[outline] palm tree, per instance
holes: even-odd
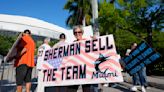
[[[72,28],[74,25],[85,25],[83,26],[88,25],[90,24],[91,14],[91,5],[89,0],[68,0],[64,7],[65,10],[69,10],[70,15],[67,19],[66,21],[66,25]]]

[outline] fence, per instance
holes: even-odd
[[[8,63],[1,63],[0,68],[0,92],[16,92],[16,88],[15,75],[15,70],[14,63],[12,62]],[[34,92],[36,91],[37,81],[37,73],[36,68],[33,68],[32,77],[32,84],[31,91]]]

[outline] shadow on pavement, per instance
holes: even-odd
[[[114,88],[119,90],[123,92],[131,92],[129,89],[119,85],[119,86],[114,87]]]
[[[127,86],[120,85],[119,83],[109,83],[109,89],[115,89],[120,92],[131,92]],[[114,91],[113,90],[113,92],[114,92]]]

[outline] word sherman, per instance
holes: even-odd
[[[108,50],[113,48],[113,44],[109,42],[110,38],[109,40],[109,36],[105,36],[107,37],[101,37],[96,39],[88,40],[80,42],[76,42],[75,44],[75,42],[71,44],[63,45],[65,46],[59,46],[61,47],[51,49],[46,51],[44,57],[44,61],[50,60],[58,58],[60,58],[68,56],[78,55],[80,54],[82,49],[81,49],[82,47],[81,46],[85,47],[84,48],[85,53],[98,52],[96,51]],[[83,43],[85,45],[82,45]]]
[[[76,55],[80,54],[80,41],[79,43],[75,43],[63,46],[58,47],[60,48],[55,48],[48,50],[45,52],[44,61],[50,60],[53,59],[60,58],[68,56]]]

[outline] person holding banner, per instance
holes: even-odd
[[[54,44],[53,48],[57,48],[66,44],[68,44],[64,41],[66,40],[66,35],[63,33],[62,32],[59,36],[59,42],[55,44]],[[67,88],[69,87],[65,86],[58,86],[56,87],[55,88],[55,92],[67,92]],[[60,60],[57,60],[53,63],[55,63],[55,68],[58,68],[60,66],[61,62]]]
[[[139,86],[140,84],[142,88],[142,92],[146,92],[144,85],[145,86],[147,87],[147,83],[146,74],[146,67],[144,67],[144,68],[139,71],[140,72],[135,73],[132,77],[133,81],[133,85],[135,86],[131,87],[131,91],[137,91],[138,84]],[[130,52],[136,48],[137,47],[137,43],[133,43],[131,46],[131,49],[127,49],[126,56],[129,56]]]
[[[76,40],[73,41],[75,42],[85,40],[82,36],[83,36],[84,30],[83,31],[82,26],[78,25],[73,28],[73,33],[76,39]],[[82,85],[83,92],[95,92],[93,91],[95,90],[91,89],[91,85],[89,84],[84,84],[86,85]],[[79,85],[72,85],[74,86],[69,86],[68,91],[69,92],[77,92]]]
[[[43,58],[46,50],[52,49],[51,48],[50,44],[49,46],[50,38],[45,38],[42,45],[39,46],[37,54],[37,58],[40,57],[42,57]],[[41,68],[42,62],[36,62],[37,70],[40,66]],[[38,59],[37,61],[39,61]]]
[[[50,38],[45,38],[42,45],[40,47],[39,45],[38,52],[38,56],[41,56],[45,53],[42,53],[46,50],[51,49],[51,48],[50,44],[49,46]]]
[[[63,33],[62,32],[59,36],[59,42],[54,45],[53,48],[59,48],[57,47],[62,46],[68,43],[65,42],[66,39],[66,35]]]
[[[62,32],[59,36],[59,42],[55,44],[54,44],[53,48],[60,48],[58,47],[63,46],[67,44],[65,41],[66,39],[66,35],[63,33]],[[56,59],[54,62],[53,60],[54,64],[51,65],[54,65],[54,68],[59,68],[59,67],[61,64],[62,58],[60,58]],[[52,62],[52,61],[51,60],[51,62]]]
[[[24,81],[26,84],[26,92],[30,92],[31,85],[31,81],[32,69],[35,65],[34,62],[34,57],[35,45],[34,41],[31,36],[31,31],[27,29],[25,30],[24,31],[24,32],[20,41],[17,47],[15,47],[19,50],[16,57],[15,56],[16,60],[14,65],[16,68],[16,80],[17,88],[17,92],[22,92],[22,87]]]

